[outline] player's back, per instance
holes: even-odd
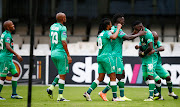
[[[63,32],[61,32],[65,29],[66,31],[66,27],[63,25],[59,23],[53,23],[55,24],[51,25],[50,30],[50,34],[49,35],[51,42],[51,54],[53,51],[60,52],[64,52],[65,54],[65,51],[62,44],[61,40]]]
[[[13,40],[10,32],[6,30],[6,31],[3,32],[0,38],[0,57],[5,57],[12,58],[13,57],[13,53],[9,52],[6,48],[6,44],[4,43],[9,43],[11,48],[13,49]]]
[[[110,38],[110,35],[113,35],[109,33],[111,33],[111,32],[107,30],[106,31],[102,31],[98,36],[98,41],[97,39],[98,43],[98,46],[99,50],[98,54],[98,58],[103,57],[108,55],[108,56],[112,54],[112,50]]]

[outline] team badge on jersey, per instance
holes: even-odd
[[[65,32],[64,30],[63,35],[66,35],[66,31]]]
[[[10,40],[10,38],[5,39],[9,42]]]
[[[120,35],[124,35],[125,34],[122,30],[120,33]]]

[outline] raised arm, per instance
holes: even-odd
[[[114,40],[118,37],[119,31],[121,28],[122,26],[123,25],[119,24],[117,25],[117,29],[115,33],[110,36],[111,37],[109,38]]]

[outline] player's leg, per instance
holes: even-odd
[[[146,101],[153,101],[153,95],[155,86],[155,82],[153,76],[153,65],[151,64],[147,64],[149,65],[142,65],[142,69],[144,74],[142,75],[145,76],[145,74],[147,75],[148,79],[149,92],[149,96],[148,99],[143,100]],[[147,77],[143,77],[145,78]]]
[[[63,97],[64,86],[65,84],[65,78],[67,73],[69,73],[69,67],[68,63],[67,56],[64,55],[64,58],[63,56],[58,58],[57,62],[58,66],[57,69],[58,67],[58,73],[60,77],[58,82],[59,86],[59,92],[58,96],[57,101],[71,101],[66,99]]]
[[[171,79],[169,72],[162,67],[162,65],[158,65],[158,67],[160,70],[159,69],[158,76],[159,74],[161,78],[166,79],[166,82],[168,87],[168,91],[170,92],[167,94],[175,99],[178,99],[178,96],[173,92],[172,87],[173,87]]]
[[[47,88],[47,92],[50,98],[53,98],[53,91],[56,84],[58,84],[59,76],[60,75],[57,75],[50,86],[50,87]]]
[[[8,72],[8,61],[3,61],[5,62],[0,62],[0,93],[1,93],[4,83],[5,80]],[[0,100],[6,100],[6,99],[0,96]]]
[[[104,71],[101,65],[102,64],[98,64],[98,69],[99,77],[95,80],[93,82],[87,91],[87,93],[86,91],[83,95],[86,99],[88,101],[92,101],[90,95],[93,90],[99,85],[99,83],[103,81],[105,76],[105,73],[103,73]]]
[[[11,98],[16,99],[23,99],[23,97],[17,94],[16,90],[17,88],[17,80],[19,75],[16,70],[17,69],[11,69],[10,71],[13,76],[12,77],[12,93]]]
[[[0,73],[0,95],[4,84],[4,80],[6,79],[6,75],[4,75]],[[6,99],[0,96],[0,100],[6,100]]]

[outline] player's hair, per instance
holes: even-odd
[[[99,27],[98,34],[102,32],[104,30],[106,30],[107,25],[109,25],[111,21],[109,18],[106,18],[102,19],[100,24]]]
[[[118,13],[114,15],[112,20],[113,22],[114,25],[117,21],[119,17],[120,18],[124,17],[124,14]]]
[[[137,20],[132,24],[133,29],[134,27],[135,26],[139,24],[142,23],[141,21]]]

